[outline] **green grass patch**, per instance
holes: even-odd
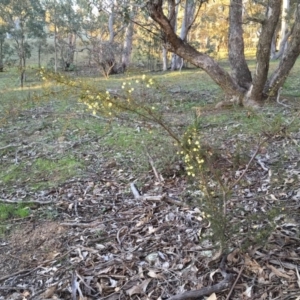
[[[50,186],[54,186],[70,178],[80,175],[83,172],[81,171],[84,167],[83,164],[76,159],[72,156],[64,157],[60,159],[54,160],[53,161],[48,159],[39,158],[33,162],[31,168],[32,172],[31,172],[34,183],[35,182],[34,186],[36,189],[45,186],[49,187]]]
[[[4,220],[12,218],[23,218],[27,217],[30,213],[30,205],[26,204],[6,204],[2,203],[1,205],[0,203],[0,221],[4,221]]]
[[[34,160],[14,165],[8,166],[7,168],[0,171],[0,182],[10,189],[13,189],[14,185],[23,184],[26,182],[27,188],[30,187],[34,190],[51,187],[63,182],[69,178],[81,175],[85,165],[73,156],[61,157],[63,158],[54,160],[43,158],[38,158]]]
[[[38,151],[36,156],[21,157],[16,163],[15,158],[19,149],[7,148],[0,151],[1,156],[8,157],[2,161],[0,172],[0,184],[12,190],[14,185],[25,183],[35,190],[57,185],[65,180],[82,174],[90,162],[84,160],[81,156],[80,152],[88,151],[93,152],[100,158],[109,159],[114,158],[121,167],[130,170],[136,175],[150,170],[147,153],[153,158],[156,167],[160,172],[174,161],[177,150],[167,133],[158,127],[137,122],[119,121],[106,122],[105,119],[92,117],[83,104],[78,102],[78,95],[63,87],[39,81],[36,69],[27,70],[27,81],[23,89],[19,89],[18,74],[17,68],[12,68],[8,72],[0,73],[0,120],[7,122],[1,124],[3,129],[0,133],[1,142],[0,147],[5,147],[13,141],[25,141],[26,145],[40,143],[45,149],[39,152],[39,147],[34,146]],[[158,88],[153,92],[162,95],[153,99],[161,98],[160,102],[155,104],[164,114],[170,123],[185,121],[181,128],[171,125],[180,136],[193,118],[192,108],[196,106],[204,107],[208,105],[212,106],[219,100],[223,100],[221,91],[207,74],[198,68],[173,72],[166,72],[146,73],[147,78],[153,78]],[[270,105],[261,111],[248,113],[243,109],[237,107],[219,112],[208,113],[200,116],[197,121],[199,130],[206,135],[215,134],[215,142],[241,134],[255,137],[264,132],[274,132],[285,124],[286,115],[277,109],[273,111]],[[86,77],[79,78],[87,84],[92,84],[101,90],[110,89],[120,93],[123,81],[140,80],[143,74],[136,71],[121,75],[112,76],[107,80],[100,76],[96,78]],[[297,63],[283,89],[283,95],[300,95],[297,72],[300,68],[300,64]],[[96,140],[99,136],[99,148],[94,148],[88,143],[80,143],[84,140]],[[61,153],[57,153],[60,140],[66,144]],[[291,130],[297,130],[299,123],[298,119],[291,124]],[[80,146],[76,149],[79,155],[73,153],[72,145],[76,143]],[[221,61],[222,67],[229,68],[228,61]],[[271,69],[276,68],[277,62],[271,62]],[[255,64],[250,60],[250,69],[254,68]]]
[[[167,134],[159,128],[136,127],[122,126],[115,124],[111,128],[107,135],[105,135],[101,141],[107,151],[103,151],[103,155],[106,159],[110,159],[114,158],[121,167],[127,171],[133,172],[133,175],[138,176],[150,170],[151,170],[148,154],[153,159],[155,166],[159,172],[165,172],[171,165],[176,155],[176,148],[173,144],[173,142]]]

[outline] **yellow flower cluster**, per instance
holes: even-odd
[[[82,95],[81,94],[81,99],[80,101],[86,105],[87,109],[91,110],[93,115],[95,115],[100,112],[105,114],[110,115],[112,114],[110,109],[113,105],[113,104],[110,100],[110,94],[108,90],[104,93],[93,94],[89,89],[86,89]]]
[[[86,88],[81,96],[81,100],[80,101],[84,103],[87,107],[94,114],[99,113],[103,113],[111,115],[113,111],[118,110],[118,103],[124,101],[124,98],[120,97],[117,101],[117,103],[114,95],[110,99],[110,92],[108,91],[95,94],[95,91]],[[139,94],[140,88],[146,87],[148,88],[154,84],[154,80],[151,78],[147,79],[146,75],[142,75],[141,79],[129,80],[123,81],[121,87],[127,95],[126,99],[127,105],[133,105],[136,101],[132,101],[139,97],[141,97]],[[155,106],[151,106],[150,109],[155,110]],[[124,109],[124,105],[121,109]]]
[[[204,162],[203,158],[201,154],[201,148],[199,140],[199,137],[196,129],[191,129],[193,130],[188,130],[185,134],[183,143],[181,145],[182,150],[180,153],[184,158],[185,166],[186,164],[187,175],[192,177],[196,177],[196,173],[200,171]]]
[[[141,81],[137,79],[134,81],[123,82],[121,87],[122,89],[126,89],[126,85],[129,86],[130,86],[135,83],[138,84],[145,84],[147,88],[149,88],[154,84],[154,80],[152,78],[148,79],[147,79],[145,74],[143,74],[141,80]],[[132,93],[134,90],[133,86],[132,88],[130,88],[128,87],[127,91],[128,93]]]

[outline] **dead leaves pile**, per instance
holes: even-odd
[[[50,240],[56,240],[56,245],[47,240],[47,231],[40,230],[50,228],[48,223],[37,220],[27,234],[19,246],[18,255],[15,250],[16,244],[1,243],[1,253],[8,253],[6,263],[18,260],[17,254],[21,260],[22,270],[16,264],[12,264],[15,268],[14,272],[1,277],[0,299],[155,299],[186,299],[184,291],[200,291],[208,287],[208,299],[227,299],[264,299],[296,299],[300,294],[300,279],[299,275],[300,247],[298,223],[282,223],[271,236],[267,247],[258,247],[249,250],[248,255],[236,249],[227,256],[226,272],[238,280],[231,291],[213,292],[215,285],[223,280],[218,262],[212,261],[216,249],[207,241],[200,240],[200,233],[207,230],[207,222],[202,219],[200,209],[181,207],[162,201],[140,200],[135,199],[124,184],[108,180],[103,180],[98,182],[88,181],[67,183],[56,192],[54,204],[62,218],[56,236],[48,236]],[[25,253],[28,243],[37,241],[39,231],[40,244],[35,243],[36,251],[29,250],[27,258],[21,256],[21,247]],[[54,192],[50,195],[53,201]]]
[[[126,191],[119,193],[114,182],[104,182],[96,184],[88,182],[66,185],[60,192],[55,202],[56,208],[66,215],[60,225],[66,228],[57,239],[65,239],[65,248],[60,250],[52,260],[36,262],[35,267],[23,275],[9,276],[2,281],[12,290],[21,288],[29,291],[31,299],[40,299],[35,295],[43,290],[43,298],[50,298],[55,295],[64,299],[75,299],[73,295],[79,295],[81,299],[97,298],[114,299],[137,297],[156,299],[169,297],[180,287],[180,291],[199,288],[202,284],[198,279],[199,270],[206,270],[205,261],[201,258],[201,254],[207,261],[207,253],[210,249],[203,248],[199,243],[199,234],[201,227],[207,225],[200,216],[199,210],[195,209],[172,207],[163,202],[138,201],[130,197],[125,198]],[[6,251],[11,250],[9,245],[5,245]],[[36,223],[36,227],[44,225]],[[64,256],[64,251],[69,253]],[[80,198],[78,192],[82,192]]]
[[[113,161],[108,163],[102,173],[104,177],[71,180],[55,189],[29,195],[31,199],[36,199],[36,203],[44,205],[34,208],[35,212],[30,218],[19,223],[18,233],[13,234],[9,239],[0,238],[0,300],[77,299],[83,300],[92,299],[112,300],[123,299],[170,299],[174,300],[199,299],[200,295],[205,295],[207,300],[220,299],[232,300],[251,299],[300,300],[300,280],[299,187],[298,183],[300,179],[298,152],[289,153],[289,158],[283,162],[276,150],[282,147],[290,148],[280,140],[273,143],[274,151],[262,151],[243,179],[246,187],[235,190],[228,204],[229,209],[238,208],[245,214],[268,211],[274,202],[283,201],[284,206],[294,210],[293,215],[287,217],[282,213],[276,220],[278,225],[263,245],[250,247],[241,251],[236,240],[231,252],[215,260],[218,246],[207,239],[203,238],[210,229],[199,208],[176,205],[176,201],[169,202],[163,197],[158,201],[150,197],[135,199],[126,183],[131,181],[131,174],[117,169]],[[169,194],[180,195],[186,186],[186,181],[174,179],[169,182],[165,182],[163,188]],[[4,200],[15,200],[28,197],[28,192],[16,189],[16,194],[10,194],[2,191]],[[154,184],[154,177],[148,179],[147,193],[153,196],[162,195],[162,189]],[[247,225],[242,222],[244,215],[233,217],[232,222],[240,225],[240,232],[247,232]],[[45,214],[55,213],[55,223],[45,222]],[[228,178],[228,182],[233,181],[240,176],[246,166],[242,166],[232,178]],[[226,144],[223,149],[234,148],[234,138]],[[274,171],[273,167],[279,162],[285,169]],[[263,229],[265,224],[253,224],[258,231]],[[297,141],[300,136],[292,137]]]

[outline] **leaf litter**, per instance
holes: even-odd
[[[243,186],[235,188],[229,203],[229,208],[242,207],[245,214],[271,210],[273,202],[281,202],[289,215],[284,211],[276,218],[277,226],[262,245],[250,245],[246,252],[240,250],[238,239],[233,242],[231,252],[220,259],[214,260],[217,249],[216,244],[202,237],[211,229],[197,205],[179,200],[187,191],[190,185],[184,177],[170,177],[159,183],[151,170],[139,179],[147,189],[148,196],[134,197],[128,184],[138,179],[111,159],[95,157],[95,152],[102,150],[91,135],[82,136],[80,142],[91,141],[89,150],[83,154],[79,148],[76,152],[90,162],[86,176],[77,176],[41,191],[34,191],[26,186],[26,178],[16,183],[13,190],[2,188],[0,199],[14,201],[30,199],[36,201],[28,218],[14,221],[14,230],[8,229],[8,234],[0,239],[0,299],[199,299],[200,291],[209,299],[297,299],[300,295],[300,284],[299,183],[299,154],[297,146],[300,136],[298,131],[288,136],[276,136],[259,154],[245,174]],[[25,156],[34,159],[41,156],[57,158],[60,152],[65,154],[67,148],[73,150],[77,142],[70,143],[64,138],[58,138],[59,152],[53,152],[54,145],[42,143],[42,147],[35,147],[36,137],[26,141],[16,135],[9,143],[13,146],[3,148],[5,161],[14,160],[23,161]],[[225,139],[220,158],[215,165],[223,168],[225,179],[234,183],[246,166],[241,167],[233,174],[227,162],[231,159],[230,149],[236,148],[236,137]],[[243,224],[242,215],[238,215],[230,221],[239,225],[241,232],[246,234],[248,224]],[[209,128],[208,135],[217,134],[218,128]],[[251,224],[260,231],[267,224],[258,224]],[[250,138],[240,133],[238,138],[242,140]],[[255,152],[254,147],[248,151],[249,158]],[[200,197],[195,190],[192,198]],[[100,171],[95,172],[95,165]],[[285,154],[283,159],[282,148]]]

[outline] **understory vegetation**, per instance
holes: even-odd
[[[299,101],[300,93],[299,77],[300,65],[298,61],[285,85],[279,102],[271,102],[259,110],[246,110],[239,106],[217,109],[214,105],[222,99],[222,92],[203,71],[195,69],[172,72],[143,73],[129,70],[126,74],[111,76],[108,81],[104,78],[79,77],[70,72],[66,75],[52,74],[44,70],[31,70],[27,75],[29,81],[22,89],[18,87],[18,72],[15,68],[0,74],[0,201],[1,238],[12,236],[20,227],[20,220],[65,222],[75,219],[88,221],[107,218],[111,213],[111,220],[122,220],[117,213],[118,199],[122,198],[123,206],[132,203],[133,196],[130,184],[135,183],[142,196],[161,196],[161,201],[150,205],[145,213],[141,213],[137,227],[152,223],[154,213],[162,211],[171,223],[176,212],[163,206],[164,199],[171,199],[186,211],[192,211],[190,217],[182,217],[186,223],[200,221],[202,227],[195,234],[196,243],[204,249],[203,255],[213,262],[216,254],[228,253],[237,248],[244,252],[265,247],[274,240],[274,232],[285,223],[292,227],[300,221],[296,203],[299,199],[299,144],[300,134]],[[98,226],[92,234],[98,245],[112,243],[104,227]],[[124,228],[136,219],[132,217],[125,227],[118,227],[117,239],[120,246]],[[163,221],[157,220],[142,235],[148,236]],[[146,256],[157,252],[152,249]],[[52,251],[43,249],[45,254]],[[237,291],[235,299],[240,299]],[[277,290],[273,295],[280,295]],[[97,209],[92,207],[97,203]]]

